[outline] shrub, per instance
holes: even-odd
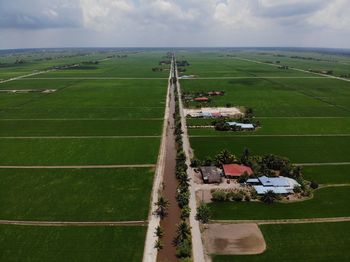
[[[241,192],[230,192],[227,194],[227,198],[232,201],[234,201],[241,202],[244,198],[244,194]]]
[[[317,189],[319,187],[318,183],[317,183],[314,181],[313,180],[310,184],[310,187],[313,189]]]
[[[181,219],[184,220],[188,218],[189,218],[191,209],[190,210],[189,206],[184,206],[181,210]]]
[[[243,172],[245,173],[241,175],[237,180],[239,183],[245,183],[249,178],[249,174],[247,172]]]
[[[191,257],[192,253],[192,248],[191,241],[190,239],[186,239],[183,241],[177,246],[176,255],[179,258],[186,258]]]
[[[212,200],[215,202],[221,202],[226,201],[226,193],[224,191],[218,190],[213,192],[212,193]]]
[[[211,214],[210,209],[206,204],[202,203],[197,209],[196,220],[200,221],[202,223],[207,223],[209,221]]]
[[[261,198],[261,199],[264,203],[271,204],[275,202],[278,198],[277,194],[270,190],[271,191],[266,192]]]
[[[201,163],[200,160],[199,160],[195,158],[191,160],[191,165],[189,165],[193,168],[199,167]]]
[[[296,186],[296,188],[295,186],[293,191],[296,193],[301,193],[302,192],[302,188],[300,186]]]

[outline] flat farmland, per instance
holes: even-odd
[[[0,220],[23,220],[46,221],[129,221],[147,220],[149,204],[148,196],[152,188],[154,171],[146,168],[123,168],[119,169],[32,169],[28,170],[20,169],[0,169],[0,189],[1,193],[0,204],[2,208],[0,212]]]
[[[190,128],[189,131],[191,136],[228,136],[245,135],[249,136],[260,135],[272,135],[270,136],[279,135],[339,135],[350,134],[350,117],[344,117],[314,118],[310,117],[310,118],[297,117],[293,118],[276,117],[274,118],[255,118],[259,121],[261,126],[255,132],[223,132],[217,131],[213,128]],[[188,119],[187,124],[190,126],[211,125],[213,120],[207,119]]]
[[[263,220],[286,219],[317,218],[344,217],[350,216],[350,207],[348,203],[350,200],[350,186],[345,186],[343,187],[330,187],[319,189],[314,192],[314,198],[300,202],[284,203],[275,203],[270,205],[260,202],[224,202],[210,203],[209,205],[212,211],[212,219],[223,220]]]
[[[228,137],[190,137],[191,144],[195,154],[199,159],[203,159],[208,156],[214,157],[217,154],[223,149],[227,149],[239,156],[246,147],[254,154],[262,155],[263,154],[274,154],[287,157],[294,163],[317,163],[350,162],[350,151],[349,147],[350,143],[350,136],[290,136],[280,137],[278,136],[264,137],[242,136]]]
[[[349,261],[350,257],[350,252],[348,248],[350,244],[350,222],[339,222],[337,223],[326,223],[304,224],[274,225],[261,225],[259,226],[263,233],[267,245],[267,249],[264,253],[259,255],[227,256],[214,256],[213,261],[217,262],[240,261],[326,261]]]
[[[120,55],[127,55],[127,57],[121,58],[116,57],[103,61],[96,65],[91,65],[63,70],[58,70],[45,74],[45,77],[53,78],[60,77],[122,77],[141,78],[145,77],[164,78],[168,78],[169,72],[169,66],[162,66],[165,70],[161,72],[153,72],[152,68],[156,67],[160,67],[158,63],[162,60],[170,60],[164,57],[166,52],[141,52],[139,53],[126,53]],[[43,77],[38,75],[33,77]]]
[[[276,56],[276,52],[270,53],[267,52],[263,54],[255,53],[246,53],[242,54],[242,57],[254,60],[263,62],[268,61],[275,63],[280,60],[280,64],[305,70],[313,69],[316,70],[333,70],[333,74],[336,76],[339,76],[350,73],[349,66],[349,61],[346,56],[335,56],[321,55],[316,53],[308,52],[310,53],[283,52],[279,53],[284,56]],[[307,59],[301,59],[303,58],[309,58]]]
[[[18,92],[0,92],[0,165],[10,165],[18,168],[0,168],[0,204],[3,208],[0,216],[1,220],[36,221],[39,226],[0,225],[0,261],[34,260],[41,261],[141,261],[147,227],[139,226],[136,221],[148,221],[150,198],[162,131],[169,72],[165,65],[162,72],[153,72],[152,67],[159,67],[159,60],[166,60],[164,52],[112,52],[82,55],[61,54],[56,56],[50,53],[41,60],[40,55],[22,56],[25,61],[21,66],[9,66],[16,61],[6,60],[5,72],[0,72],[0,78],[4,79],[67,64],[81,64],[81,66],[62,70],[56,70],[0,84],[0,90],[34,90]],[[41,221],[90,222],[96,222],[95,226],[87,227],[82,226],[74,227],[40,226]],[[138,225],[130,227],[116,226],[107,227],[99,222],[132,222]],[[54,93],[41,93],[46,89],[56,89]],[[147,168],[133,165],[149,165],[155,167]],[[36,166],[29,169],[20,169],[24,166]],[[66,167],[45,169],[46,166]],[[107,165],[124,167],[106,168]]]
[[[225,106],[229,104],[233,106],[242,106],[253,108],[256,117],[327,117],[350,116],[350,103],[348,98],[350,94],[350,83],[338,80],[325,78],[317,79],[289,79],[279,78],[275,79],[253,78],[249,79],[243,78],[242,79],[208,80],[183,80],[181,84],[184,92],[206,92],[215,90],[225,92],[224,96],[213,97],[209,103],[202,103],[202,106]],[[190,102],[188,106],[193,107],[201,104],[197,102]]]
[[[65,118],[119,118],[126,119],[130,118],[134,119],[141,118],[163,118],[167,83],[166,80],[148,80],[144,81],[134,80],[101,80],[85,81],[82,80],[74,82],[68,80],[57,92],[49,94],[37,93],[15,94],[3,93],[0,96],[4,101],[10,100],[5,104],[0,106],[1,110],[0,114],[0,118],[18,118],[22,119],[35,118]],[[31,79],[27,85],[25,80],[20,81],[15,81],[16,84],[11,83],[12,88],[16,88],[16,86],[31,86],[39,83],[39,86],[44,86],[40,82],[45,81],[45,87],[48,80],[37,80],[33,82]],[[51,80],[50,89],[55,88],[51,86],[56,80]]]
[[[303,175],[306,180],[311,181],[315,181],[320,184],[350,184],[350,165],[331,165],[333,166],[327,165],[323,165],[321,166],[307,166],[303,167]]]
[[[55,261],[59,262],[64,261],[133,261],[137,262],[142,260],[143,249],[146,232],[146,227],[47,227],[23,226],[14,226],[0,225],[0,260],[5,262],[10,261]]]
[[[251,76],[277,76],[275,75],[284,76],[308,76],[304,73],[290,70],[281,70],[275,67],[268,67],[264,65],[260,64],[252,64],[251,62],[239,60],[234,57],[226,56],[233,54],[228,54],[217,52],[199,52],[185,53],[179,52],[177,55],[177,60],[188,60],[191,66],[187,68],[187,72],[181,73],[184,75],[195,75],[200,78],[213,77]],[[238,55],[238,53],[234,53],[234,55]]]
[[[56,119],[46,120],[27,120],[0,120],[0,137],[41,136],[100,136],[160,136],[162,131],[161,128],[162,124],[162,120],[151,119],[149,120],[112,120],[77,120],[73,119],[63,120]]]
[[[96,165],[149,164],[155,164],[157,159],[159,146],[160,142],[160,138],[139,137],[135,138],[131,137],[125,138],[119,138],[28,138],[19,139],[13,138],[0,138],[0,165],[55,165],[71,165],[75,166],[86,165]]]

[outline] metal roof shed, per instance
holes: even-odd
[[[202,175],[203,181],[206,183],[221,183],[222,181],[222,171],[218,168],[214,166],[204,166],[199,168]]]

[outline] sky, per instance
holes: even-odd
[[[277,47],[313,47],[350,48],[350,0],[0,0],[0,49],[21,48],[66,47],[265,47],[270,46]]]

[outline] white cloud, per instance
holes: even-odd
[[[11,39],[16,39],[17,43],[25,44],[28,42],[17,40],[25,36],[21,32],[26,30],[35,31],[36,42],[53,44],[53,41],[67,41],[66,47],[72,43],[76,46],[80,43],[91,46],[104,44],[109,45],[172,45],[176,43],[183,46],[190,45],[204,46],[213,44],[218,45],[325,45],[350,47],[350,0],[49,0],[0,0],[0,37],[4,35],[6,29],[6,39],[1,39],[0,46],[10,45]],[[50,38],[46,37],[50,30]],[[64,38],[65,33],[70,36]]]
[[[308,18],[308,22],[312,25],[319,28],[321,27],[325,27],[329,29],[341,30],[345,30],[346,32],[350,33],[350,0],[331,0],[325,8],[315,12],[312,16]]]

